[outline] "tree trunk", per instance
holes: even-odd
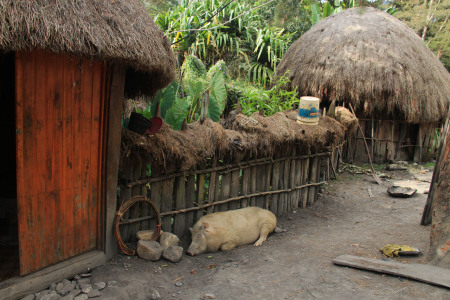
[[[449,114],[443,131],[443,142],[436,166],[430,190],[430,195],[432,199],[433,214],[432,215],[432,224],[430,238],[430,259],[432,264],[435,265],[446,268],[450,268],[450,159],[449,155],[450,151],[450,136],[449,129],[450,125]]]

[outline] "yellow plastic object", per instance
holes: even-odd
[[[399,252],[416,252],[418,249],[405,245],[390,244],[385,246],[379,251],[382,251],[383,254],[389,257],[399,256]]]

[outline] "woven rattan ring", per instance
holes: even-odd
[[[136,251],[126,246],[122,239],[119,228],[120,222],[122,217],[129,208],[135,204],[139,202],[144,202],[149,204],[152,208],[154,213],[154,217],[156,221],[156,229],[153,234],[151,240],[157,241],[161,234],[161,220],[159,212],[154,203],[147,198],[143,196],[134,196],[122,204],[116,214],[114,222],[114,234],[117,241],[119,247],[123,253],[130,256],[135,255]]]

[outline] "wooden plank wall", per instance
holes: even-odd
[[[376,120],[360,119],[359,122],[368,145],[370,154],[374,163],[383,163],[391,161],[400,161],[400,160],[421,162],[430,160],[436,157],[438,143],[436,134],[440,129],[442,124],[435,122],[416,124],[409,124],[405,122],[388,120]],[[365,148],[363,138],[358,129],[355,137],[348,139],[345,147],[344,160],[350,162],[358,161],[359,162],[368,162],[368,155]]]
[[[102,63],[66,55],[51,54],[40,50],[29,52],[16,52],[16,94],[17,164],[17,187],[21,276],[98,247],[98,241],[101,205],[101,173],[105,116],[104,111],[104,75],[105,67]]]
[[[135,166],[121,174],[125,182],[121,187],[118,206],[134,195],[145,195],[155,203],[162,217],[162,230],[174,233],[183,240],[189,238],[189,228],[200,218],[206,214],[252,206],[259,206],[270,210],[279,216],[296,209],[313,205],[316,200],[320,185],[329,179],[330,173],[328,169],[332,165],[337,171],[342,146],[334,148],[334,152],[312,154],[308,147],[293,145],[281,147],[272,158],[247,152],[238,151],[210,159],[206,164],[201,165],[196,169],[181,173],[177,172],[174,166],[151,166],[151,175],[149,179],[141,169],[148,166]],[[129,210],[122,218],[127,223],[120,226],[122,238],[127,244],[136,242],[135,233],[140,230],[154,229],[155,225],[151,212],[136,205]]]

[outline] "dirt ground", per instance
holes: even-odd
[[[375,299],[450,299],[450,290],[403,278],[333,265],[331,260],[340,255],[347,254],[380,259],[386,258],[379,251],[384,245],[394,243],[418,247],[424,252],[423,256],[394,258],[388,260],[404,262],[427,263],[430,227],[421,226],[420,221],[427,196],[423,191],[428,190],[433,170],[418,166],[407,171],[385,172],[392,177],[378,186],[370,175],[360,174],[340,173],[337,180],[332,180],[312,207],[300,210],[278,219],[278,226],[288,231],[280,233],[273,233],[261,247],[243,246],[228,252],[220,252],[192,257],[184,255],[180,263],[170,263],[166,261],[150,262],[135,257],[117,256],[105,265],[93,270],[92,282],[100,281],[109,282],[99,299],[157,299],[158,295],[163,299]],[[409,186],[416,185],[419,191],[411,198],[391,198],[386,191],[388,187],[398,183]],[[373,198],[369,197],[368,188],[373,192]]]

